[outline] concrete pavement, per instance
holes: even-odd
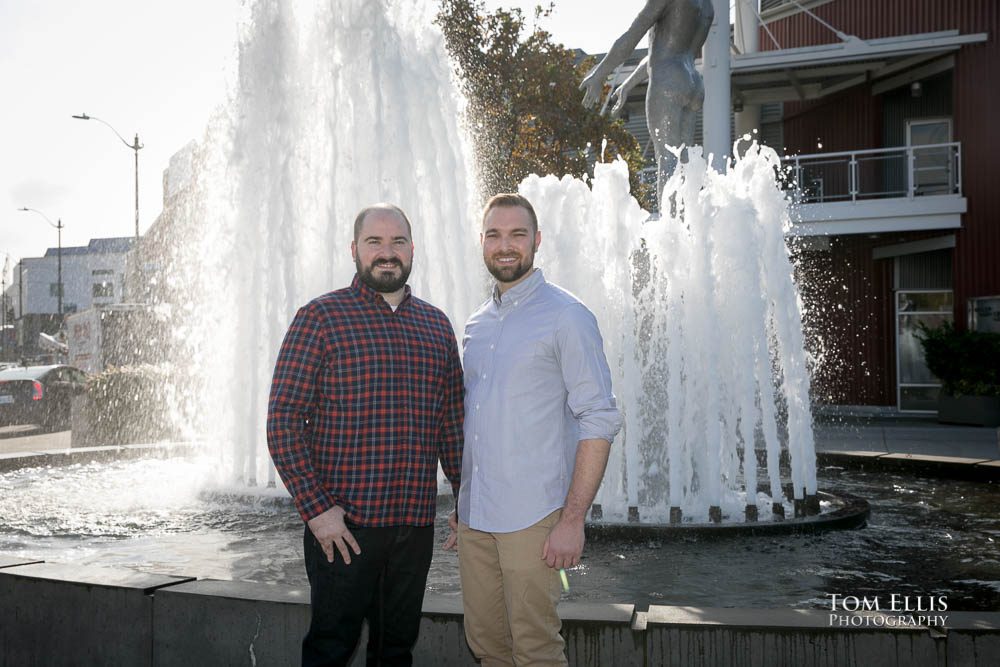
[[[67,449],[71,447],[71,431],[51,432],[45,432],[34,426],[19,426],[0,427],[0,454],[38,452]]]
[[[815,422],[816,452],[845,451],[890,453],[958,457],[980,459],[1000,459],[1000,429],[989,427],[961,426],[938,423],[933,417],[920,418],[908,417],[844,417],[840,418],[817,417]]]

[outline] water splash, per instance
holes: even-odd
[[[463,109],[430,2],[348,0],[316,4],[259,0],[252,6],[240,41],[238,75],[229,104],[215,119],[199,151],[197,183],[184,216],[203,224],[186,238],[189,323],[176,329],[190,355],[189,377],[201,378],[200,390],[188,393],[192,430],[224,445],[218,457],[246,484],[276,481],[263,438],[267,393],[276,352],[296,308],[319,294],[347,284],[355,269],[349,253],[353,216],[363,206],[383,199],[399,204],[413,219],[416,254],[410,282],[416,294],[445,309],[460,335],[467,316],[488,292],[479,251],[473,160],[459,121]],[[577,293],[597,314],[627,421],[599,496],[607,517],[623,519],[632,506],[646,519],[665,521],[670,507],[681,507],[687,517],[704,520],[711,505],[735,517],[746,504],[760,504],[763,518],[782,497],[779,453],[788,450],[795,496],[816,490],[800,313],[785,242],[787,205],[775,177],[779,162],[772,150],[755,148],[726,174],[716,174],[695,147],[665,188],[674,212],[653,223],[629,194],[627,169],[623,162],[596,165],[591,184],[572,177],[529,177],[520,189],[537,207],[544,239],[538,258],[552,280]],[[765,471],[757,470],[756,449],[764,451]],[[756,493],[760,476],[769,493]]]
[[[238,476],[251,483],[275,482],[263,435],[267,393],[278,348],[296,309],[318,295],[349,284],[355,269],[350,253],[355,213],[365,206],[380,201],[394,202],[407,212],[413,224],[415,254],[410,283],[414,293],[445,309],[459,329],[485,290],[485,272],[475,250],[474,175],[468,142],[458,128],[463,104],[455,89],[441,34],[432,27],[435,7],[431,2],[352,0],[312,4],[260,0],[253,5],[239,44],[238,78],[228,106],[214,121],[200,152],[196,213],[204,222],[193,241],[193,319],[180,335],[194,354],[191,375],[206,378],[188,409],[209,441],[228,443],[222,455]]]
[[[625,520],[630,507],[638,508],[643,520],[668,521],[670,507],[681,508],[685,517],[707,521],[709,507],[717,506],[733,520],[740,520],[746,505],[756,505],[762,519],[770,516],[773,502],[783,502],[781,452],[787,450],[795,499],[816,492],[815,457],[799,302],[784,236],[789,224],[788,205],[777,179],[781,161],[773,150],[756,145],[722,175],[710,168],[696,146],[666,185],[663,200],[671,203],[660,219],[652,221],[628,193],[628,173],[624,162],[596,166],[592,190],[578,178],[530,177],[521,184],[521,192],[537,205],[544,241],[540,259],[551,279],[574,292],[597,313],[615,375],[613,380],[627,416],[624,435],[614,449],[599,499],[606,518]],[[758,451],[766,463],[764,472],[757,469]],[[760,483],[768,492],[757,494]]]

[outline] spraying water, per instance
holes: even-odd
[[[474,178],[468,145],[458,127],[462,101],[455,93],[441,35],[432,26],[433,3],[357,0],[312,4],[261,0],[253,5],[239,48],[238,81],[228,108],[214,121],[203,149],[198,184],[198,216],[206,221],[194,243],[194,324],[182,333],[196,354],[193,374],[211,378],[198,393],[194,410],[209,440],[226,443],[221,454],[237,476],[252,484],[275,481],[263,434],[267,395],[277,349],[296,309],[318,295],[349,284],[355,269],[350,253],[355,213],[367,205],[384,200],[399,205],[412,220],[415,254],[410,283],[414,294],[443,308],[459,328],[484,292],[485,272],[475,250]]]
[[[710,507],[738,521],[750,504],[766,519],[784,502],[779,463],[782,449],[787,449],[795,498],[816,494],[815,457],[799,302],[784,237],[790,223],[786,199],[776,178],[781,163],[774,150],[756,145],[725,174],[714,172],[695,146],[665,186],[663,201],[672,203],[659,220],[651,220],[630,195],[625,163],[597,164],[591,188],[577,178],[529,177],[520,191],[537,205],[544,241],[539,256],[552,279],[578,294],[597,314],[615,374],[614,383],[626,414],[624,441],[615,446],[599,498],[605,518],[624,520],[630,508],[637,508],[642,519],[666,523],[671,507],[696,521],[708,521]],[[758,448],[767,465],[763,475],[758,469]]]
[[[260,0],[253,5],[239,48],[238,81],[228,107],[213,123],[201,154],[195,206],[187,213],[203,221],[193,245],[191,326],[179,329],[192,353],[192,374],[205,382],[192,404],[196,427],[211,441],[225,443],[220,454],[235,476],[252,485],[275,481],[263,436],[267,394],[275,356],[295,309],[317,295],[347,284],[355,269],[349,250],[354,214],[364,206],[382,200],[400,205],[411,216],[416,251],[410,283],[415,294],[445,309],[460,335],[468,314],[488,295],[479,247],[472,154],[458,122],[463,109],[430,2],[354,0],[313,4]],[[733,514],[759,502],[766,515],[782,498],[778,453],[787,447],[796,497],[817,491],[799,309],[783,235],[788,219],[785,201],[775,179],[778,157],[768,149],[755,150],[722,176],[711,170],[696,148],[667,185],[663,200],[673,199],[676,211],[653,223],[629,194],[625,163],[597,164],[594,180],[531,176],[520,187],[537,208],[544,240],[538,259],[552,280],[578,294],[598,316],[626,421],[599,498],[607,518],[622,518],[635,506],[644,518],[664,522],[670,507],[703,521],[712,506]],[[765,451],[767,493],[757,498],[757,447]]]

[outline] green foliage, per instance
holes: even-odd
[[[108,445],[148,443],[171,439],[176,436],[171,416],[171,385],[167,370],[161,366],[146,364],[112,368],[89,378],[87,384],[89,399],[86,415],[88,426],[88,441],[95,444]]]
[[[514,192],[521,180],[531,173],[580,176],[591,173],[594,161],[611,161],[620,155],[630,165],[632,194],[645,206],[650,206],[654,189],[640,182],[638,175],[643,165],[641,149],[619,120],[612,119],[582,105],[583,94],[578,87],[595,62],[590,57],[575,65],[575,52],[551,41],[551,35],[537,24],[551,14],[553,4],[535,9],[535,24],[529,29],[520,9],[500,9],[488,14],[482,0],[443,0],[437,19],[468,99],[468,118],[474,141],[484,198],[499,192]],[[602,156],[602,141],[608,141]]]
[[[923,347],[927,365],[930,371],[942,381],[944,393],[955,396],[967,395],[980,396],[1000,396],[1000,334],[971,331],[957,331],[952,323],[946,322],[941,326],[933,329],[921,324],[918,337]]]

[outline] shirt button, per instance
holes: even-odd
[[[495,349],[495,345],[494,344],[490,344],[490,346],[489,346],[491,350]]]
[[[474,440],[478,441],[478,435],[474,435]]]
[[[475,409],[478,410],[480,409],[480,404],[477,403],[475,406]]]
[[[483,374],[482,375],[482,379],[486,379],[487,375],[485,373]]]
[[[474,471],[478,473],[479,467],[478,465],[474,465]]]

